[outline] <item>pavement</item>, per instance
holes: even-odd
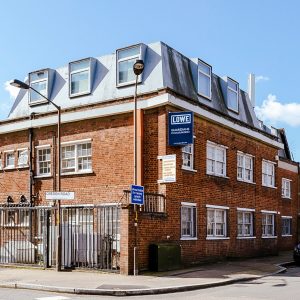
[[[112,273],[106,273],[99,271],[79,271],[57,272],[54,270],[33,268],[0,267],[0,288],[16,288],[58,292],[76,294],[104,295],[119,296],[161,294],[165,293],[180,292],[231,284],[243,281],[248,281],[283,272],[286,270],[286,266],[292,263],[292,251],[286,251],[280,252],[278,256],[271,256],[258,258],[227,260],[225,261],[201,265],[191,268],[174,271],[153,273],[148,272],[137,276],[128,276]]]

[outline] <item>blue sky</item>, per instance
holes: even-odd
[[[213,72],[221,76],[227,75],[237,80],[241,88],[246,89],[248,73],[253,72],[257,75],[256,96],[257,111],[265,123],[279,127],[285,127],[289,140],[290,147],[296,160],[300,162],[300,94],[298,74],[300,67],[300,41],[299,36],[300,20],[299,15],[300,5],[298,1],[253,0],[249,1],[233,0],[205,0],[139,1],[63,0],[28,1],[18,0],[14,1],[2,1],[0,5],[0,68],[0,119],[5,119],[13,102],[12,95],[14,91],[7,87],[7,82],[13,78],[24,79],[30,71],[48,67],[55,68],[66,65],[70,61],[91,56],[99,56],[113,52],[118,48],[140,42],[148,43],[161,40],[189,57],[199,57],[213,66]]]

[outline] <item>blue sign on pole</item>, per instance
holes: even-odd
[[[168,138],[169,146],[180,146],[189,144],[193,144],[193,112],[169,112],[168,125]]]
[[[142,186],[135,185],[131,185],[131,204],[144,205],[144,187]]]

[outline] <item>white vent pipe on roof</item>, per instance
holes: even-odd
[[[248,79],[248,91],[249,97],[251,101],[253,107],[255,107],[256,103],[255,102],[255,74],[250,73]]]

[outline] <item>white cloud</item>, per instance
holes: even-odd
[[[285,104],[278,101],[276,95],[269,94],[260,107],[255,107],[255,111],[259,119],[265,122],[269,122],[274,125],[280,122],[287,124],[294,127],[300,126],[300,103],[289,103]]]
[[[6,91],[10,94],[10,98],[13,99],[15,99],[17,97],[19,90],[19,88],[15,87],[10,85],[10,81],[7,81],[4,83],[4,87]]]
[[[269,77],[261,75],[255,77],[255,82],[257,83],[261,81],[268,81],[271,79]]]

